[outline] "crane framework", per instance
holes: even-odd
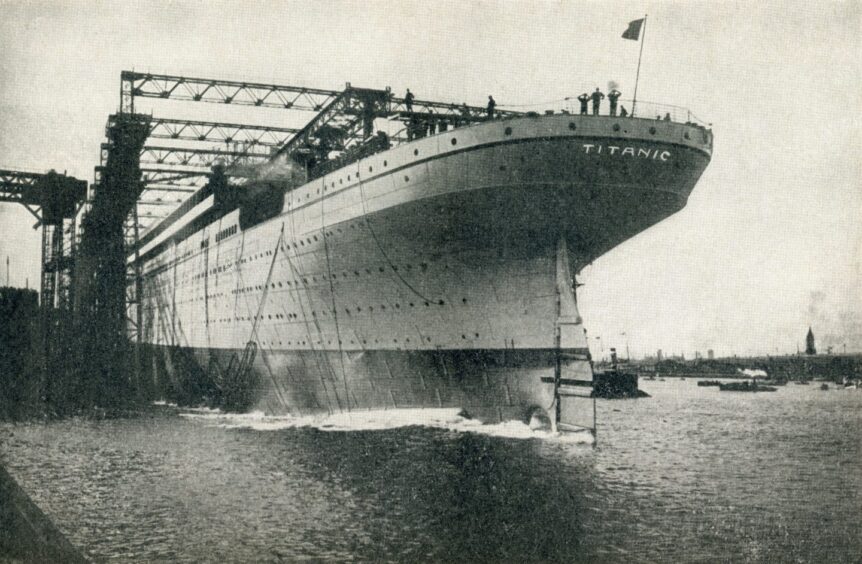
[[[87,188],[87,182],[53,172],[44,173],[10,170],[0,170],[0,202],[19,203],[37,219],[36,228],[42,226],[41,267],[41,283],[40,300],[44,308],[69,309],[71,305],[72,279],[74,268],[74,220],[76,203],[82,199]]]

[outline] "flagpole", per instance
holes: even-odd
[[[639,79],[639,74],[641,63],[642,54],[645,35],[647,15],[645,15],[643,23],[643,27],[641,31],[641,43],[639,56],[636,77],[636,81],[633,99],[632,110],[632,117],[635,117],[636,108],[637,90]]]

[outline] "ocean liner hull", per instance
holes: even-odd
[[[169,232],[140,250],[144,277],[142,338],[149,380],[158,393],[185,402],[212,400],[240,408],[298,415],[406,407],[459,407],[482,419],[530,418],[531,414],[551,414],[557,397],[563,419],[577,419],[575,403],[559,401],[559,381],[588,384],[592,376],[586,337],[574,297],[572,278],[579,269],[616,245],[681,209],[711,157],[711,134],[696,126],[648,120],[562,115],[494,121],[423,138],[368,157],[285,193],[281,213],[263,223],[240,230],[239,212],[233,211],[198,229]]]

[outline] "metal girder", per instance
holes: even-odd
[[[137,204],[147,206],[176,206],[182,203],[182,201],[166,201],[158,199],[154,200],[138,200]]]
[[[169,184],[151,183],[147,183],[145,187],[146,191],[181,193],[194,193],[198,190],[197,185],[185,186]]]
[[[0,170],[0,202],[20,203],[38,206],[40,201],[39,195],[35,187],[38,180],[45,174],[20,171],[4,170]],[[28,208],[31,213],[34,212]]]
[[[271,147],[278,147],[282,145],[295,134],[298,130],[294,128],[287,128],[258,125],[173,119],[153,117],[151,123],[150,138],[161,139],[168,139],[225,143],[238,143],[248,145],[259,145]]]
[[[186,77],[170,75],[122,71],[121,75],[122,111],[134,112],[134,97],[181,100],[311,111],[321,111],[344,91],[252,82]],[[412,112],[457,118],[483,119],[486,114],[485,107],[413,99]],[[390,112],[395,113],[407,110],[404,98],[390,97]],[[495,113],[501,116],[521,115],[521,112],[497,109]]]
[[[331,102],[341,92],[321,89],[250,82],[187,77],[123,71],[121,75],[121,94],[122,111],[134,112],[134,97],[156,98],[263,107],[315,111],[319,111]]]
[[[405,98],[391,97],[389,110],[391,115],[396,115],[402,119],[408,119],[414,115],[421,118],[431,118],[450,122],[477,121],[484,121],[487,117],[487,111],[486,107],[414,99],[410,110],[407,109]],[[514,111],[495,108],[495,115],[502,117],[512,117],[523,115],[523,112]]]
[[[325,155],[332,150],[344,150],[357,142],[369,137],[373,131],[373,120],[377,117],[388,115],[389,92],[382,90],[348,88],[336,97],[277,152],[277,156],[286,155],[297,157],[300,151],[310,151],[316,160],[325,160]]]
[[[150,167],[140,167],[142,181],[146,184],[174,184],[178,186],[198,186],[206,183],[207,179],[207,171],[201,170],[177,170],[168,168]]]
[[[197,149],[181,147],[145,146],[141,156],[141,164],[161,164],[175,166],[199,167],[209,169],[220,159],[227,167],[240,159],[253,159],[266,160],[270,155],[258,152],[211,149]]]

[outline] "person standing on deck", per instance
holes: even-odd
[[[593,115],[599,115],[600,105],[601,101],[605,96],[597,86],[595,91],[593,92],[591,97],[593,106]]]
[[[411,112],[413,107],[413,102],[415,97],[408,87],[404,100],[406,111]]]
[[[620,96],[621,96],[621,92],[614,88],[607,94],[610,106],[609,116],[617,116],[617,102]]]
[[[588,93],[583,93],[577,98],[580,103],[580,115],[588,115],[588,104],[590,97]]]
[[[488,98],[487,111],[488,119],[490,120],[494,119],[494,113],[496,102],[490,94]]]

